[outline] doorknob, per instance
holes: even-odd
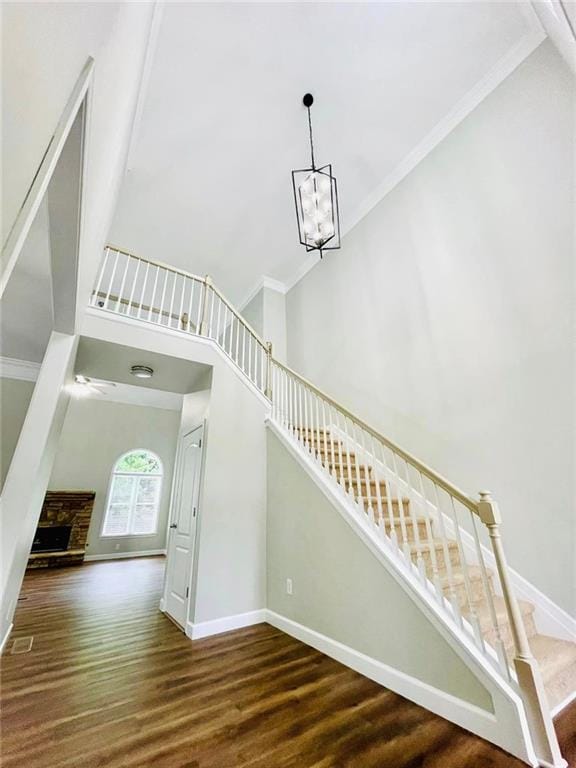
[[[178,527],[176,523],[173,523],[169,525],[170,529],[176,529]]]

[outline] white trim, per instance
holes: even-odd
[[[187,622],[185,632],[188,637],[193,640],[204,638],[230,631],[266,622],[267,618],[267,612],[265,608],[257,610],[225,617],[204,622],[197,623]]]
[[[266,621],[273,626],[327,655],[368,678],[444,718],[494,743],[498,743],[497,739],[498,723],[494,714],[428,684],[331,638],[270,610],[266,610]]]
[[[147,550],[122,552],[118,552],[86,555],[83,561],[88,562],[109,560],[124,559],[130,559],[139,557],[162,556],[166,556],[166,549],[158,549],[154,550]]]
[[[0,377],[4,378],[35,382],[37,379],[41,367],[41,363],[16,359],[7,357],[0,357]]]
[[[2,296],[20,254],[22,248],[49,184],[73,124],[90,86],[94,69],[94,59],[89,56],[77,80],[49,144],[5,242],[2,253],[2,272],[0,276],[0,297]]]
[[[0,655],[2,654],[5,649],[6,645],[8,641],[14,626],[11,622],[7,629],[5,635],[0,644]]]
[[[162,498],[164,471],[162,459],[155,452],[145,448],[133,448],[120,455],[114,462],[109,478],[105,505],[100,527],[99,536],[100,539],[107,539],[141,537],[154,537],[158,535],[158,531],[159,515]],[[155,477],[160,479],[160,486],[156,496],[155,522],[154,531],[139,534],[129,530],[129,531],[123,534],[106,534],[105,531],[107,519],[111,503],[112,489],[116,475],[135,477]],[[139,452],[151,454],[159,463],[161,471],[158,473],[116,472],[117,465],[127,456],[135,452]],[[128,528],[132,525],[134,517],[136,504],[136,499],[138,484],[134,482],[131,493],[128,521]]]
[[[509,733],[502,736],[509,741],[493,741],[510,751],[512,738],[515,746],[514,753],[521,759],[534,758],[531,764],[536,765],[527,719],[522,700],[513,683],[509,683],[476,646],[471,637],[462,631],[455,620],[438,603],[432,590],[426,588],[415,574],[412,562],[404,564],[383,545],[381,537],[368,522],[351,508],[352,502],[341,486],[335,487],[331,477],[321,470],[311,455],[302,451],[299,443],[269,417],[266,421],[267,427],[277,436],[293,458],[299,463],[319,489],[388,572],[415,603],[419,609],[488,691],[496,691],[509,702],[515,713],[515,722],[508,721]],[[519,752],[526,749],[524,756]],[[515,726],[514,733],[509,729]]]
[[[534,620],[539,633],[566,640],[573,641],[576,636],[576,620],[515,570],[508,565],[509,574],[517,597],[534,605]],[[360,444],[353,440],[335,424],[330,424],[330,431],[336,433],[347,447],[351,449],[360,457],[367,458],[370,463],[378,467],[383,475],[390,475],[391,470],[364,449]],[[474,538],[467,530],[461,530],[462,543],[468,564],[478,565],[478,557]],[[497,566],[493,552],[481,543],[482,554],[485,564],[493,573],[497,573]],[[404,479],[396,475],[395,482],[406,488],[406,493],[421,499],[421,495],[417,491],[408,488]],[[444,525],[447,531],[453,534],[454,522],[444,514]],[[433,516],[438,517],[438,510],[428,499],[426,503]],[[501,595],[500,580],[496,578],[494,581],[495,593]]]
[[[284,295],[288,290],[286,285],[282,282],[266,275],[262,275],[238,306],[238,310],[241,314],[246,307],[258,294],[262,289],[267,288],[275,291]]]
[[[81,335],[93,338],[103,339],[107,341],[112,340],[106,335],[101,333],[96,329],[86,327],[86,320],[91,317],[97,318],[99,322],[111,320],[154,333],[177,335],[194,344],[200,344],[206,346],[215,352],[230,368],[234,373],[258,398],[269,410],[272,404],[232,359],[228,356],[214,339],[194,334],[174,328],[169,328],[152,323],[118,314],[113,311],[88,306],[85,310],[84,324],[81,330]],[[193,358],[185,357],[182,359],[191,360]],[[209,362],[200,361],[209,366]],[[117,340],[112,343],[122,343]]]
[[[559,703],[552,709],[550,713],[552,718],[554,718],[569,705],[576,700],[576,691],[571,692],[566,698]]]
[[[533,11],[528,18],[531,23],[532,29],[520,39],[472,89],[445,115],[411,152],[409,152],[372,192],[360,203],[345,222],[342,231],[342,238],[349,234],[360,221],[375,207],[410,173],[491,93],[543,42],[547,36]],[[320,260],[317,254],[311,254],[285,283],[286,292],[291,290]]]

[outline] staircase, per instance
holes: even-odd
[[[481,567],[465,565],[456,538],[442,537],[442,532],[435,529],[439,523],[412,511],[410,497],[392,495],[388,482],[375,480],[376,473],[368,462],[359,463],[354,452],[347,449],[343,442],[322,429],[315,431],[296,428],[295,432],[305,450],[317,458],[322,466],[363,510],[367,521],[372,522],[391,541],[401,542],[401,547],[418,570],[423,569],[428,580],[439,584],[443,597],[448,601],[458,605],[461,616],[472,625],[478,624],[484,643],[495,648],[501,643],[507,660],[514,656],[514,640],[504,599],[497,595],[495,588],[496,574],[488,568],[483,575]],[[539,664],[550,709],[553,710],[576,691],[576,643],[537,633],[534,617],[535,606],[528,601],[519,601],[520,610],[531,650]],[[491,600],[485,596],[488,588]]]
[[[270,345],[261,339],[210,280],[108,246],[91,300],[92,311],[111,313],[126,320],[150,323],[173,332],[203,337],[212,342],[261,394],[271,401],[271,421],[308,463],[314,476],[329,484],[349,513],[369,535],[419,600],[432,606],[453,637],[475,660],[479,660],[504,687],[520,695],[534,751],[541,766],[565,767],[551,719],[576,693],[576,644],[560,631],[555,637],[539,632],[535,604],[517,599],[500,537],[500,511],[488,492],[482,492],[478,501],[366,424],[304,378],[273,358]]]

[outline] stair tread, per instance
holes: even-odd
[[[413,553],[424,552],[429,551],[433,546],[435,550],[440,550],[444,548],[444,543],[445,543],[449,550],[458,549],[457,541],[449,539],[445,542],[442,539],[434,538],[430,541],[420,542],[419,544],[411,543],[410,546]],[[458,567],[453,564],[453,568]]]
[[[536,634],[529,639],[530,647],[540,667],[549,705],[551,709],[565,701],[576,691],[576,643],[566,640],[540,634]]]
[[[503,598],[499,596],[493,596],[493,603],[498,623],[501,627],[507,625],[508,619],[506,604]],[[491,621],[491,611],[487,599],[473,603],[477,615],[481,623],[485,620],[489,622],[490,627],[492,626]],[[536,607],[532,603],[522,600],[518,600],[518,605],[523,616],[528,616],[534,613]]]
[[[537,634],[532,637],[529,642],[532,652],[540,665],[545,682],[556,676],[558,672],[562,671],[568,667],[574,667],[574,673],[576,677],[576,643],[569,641],[545,635]]]

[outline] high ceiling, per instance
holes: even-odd
[[[131,148],[129,170],[122,189],[110,239],[116,246],[202,274],[209,272],[233,301],[239,302],[263,274],[288,283],[307,258],[297,239],[289,171],[309,164],[306,114],[300,100],[307,90],[315,95],[313,114],[317,160],[332,163],[338,179],[344,231],[369,208],[414,152],[421,153],[423,142],[429,144],[437,127],[447,125],[455,112],[464,117],[463,100],[480,99],[497,81],[506,64],[535,35],[527,3],[500,2],[424,3],[396,2],[388,3],[169,3],[164,6]]]

